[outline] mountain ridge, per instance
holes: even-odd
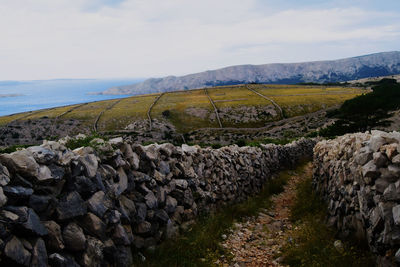
[[[290,63],[274,63],[258,65],[247,64],[230,66],[214,70],[209,70],[202,72],[180,76],[168,76],[161,78],[150,78],[140,83],[125,86],[113,87],[100,94],[136,94],[162,92],[191,89],[223,85],[229,85],[249,83],[293,84],[303,82],[315,82],[319,83],[330,82],[340,82],[378,76],[391,75],[400,73],[400,51],[392,51],[371,54],[335,60],[326,60],[306,62]]]

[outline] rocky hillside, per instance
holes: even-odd
[[[225,85],[257,82],[262,83],[293,84],[303,82],[315,82],[319,83],[330,82],[339,82],[364,78],[396,74],[400,74],[400,52],[385,52],[357,57],[328,61],[323,61],[283,64],[243,65],[233,66],[221,69],[209,71],[177,77],[175,76],[148,79],[141,83],[125,86],[111,88],[103,92],[103,94],[132,94],[160,92]]]

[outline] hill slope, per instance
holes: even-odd
[[[277,64],[253,65],[241,65],[177,77],[175,76],[170,76],[162,78],[154,78],[148,79],[141,83],[126,86],[114,87],[103,92],[103,94],[132,94],[162,92],[177,90],[216,86],[221,85],[229,85],[256,82],[260,83],[293,84],[303,82],[338,82],[385,75],[400,74],[400,52],[396,51],[394,52],[387,52],[336,60],[330,61],[320,61],[299,63]]]

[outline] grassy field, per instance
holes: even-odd
[[[73,119],[80,120],[85,127],[92,127],[99,114],[103,112],[98,123],[98,130],[103,131],[108,131],[124,129],[129,124],[136,120],[148,119],[146,113],[151,105],[159,94],[136,96],[122,99],[111,109],[107,109],[118,101],[117,99],[89,103],[85,105],[74,105],[23,113],[0,117],[0,126],[16,120],[38,119],[45,116],[52,118],[64,114],[61,119]],[[275,101],[283,109],[286,116],[290,117],[316,111],[320,109],[343,103],[346,100],[366,92],[365,89],[338,87],[291,85],[258,85],[247,85],[260,93]],[[212,106],[203,89],[190,90],[165,93],[154,106],[151,113],[152,118],[169,121],[181,132],[186,132],[200,128],[211,127],[218,127],[217,120],[209,118],[215,116]],[[218,110],[225,112],[225,118],[221,120],[224,127],[260,127],[273,118],[263,118],[258,121],[245,123],[241,122],[233,122],[226,117],[235,111],[240,114],[240,108],[247,107],[254,107],[258,109],[264,109],[268,106],[272,107],[272,103],[249,90],[243,85],[236,86],[222,86],[207,89]],[[72,109],[72,111],[65,114],[63,113]]]
[[[86,105],[81,106],[68,113],[63,116],[64,119],[76,119],[81,121],[83,125],[87,126],[88,127],[92,127],[97,117],[100,113],[101,112],[118,100],[108,100],[110,101],[105,101],[93,102]]]
[[[153,118],[164,119],[166,118],[174,124],[178,131],[184,132],[204,127],[219,127],[216,121],[212,122],[207,119],[209,115],[214,112],[212,106],[203,89],[196,90],[180,91],[171,93],[167,93],[162,96],[152,110],[151,115]],[[190,109],[201,109],[206,114],[207,118],[202,118],[201,114],[197,115],[193,115],[197,112]],[[170,116],[166,116],[161,113],[168,110]]]
[[[136,120],[141,120],[146,119],[147,110],[157,97],[160,94],[150,94],[152,95],[136,96],[123,99],[111,109],[105,111],[98,122],[99,130],[111,131],[117,129],[123,129],[132,122]]]
[[[251,88],[275,101],[283,110],[286,117],[291,117],[317,111],[321,109],[330,107],[342,103],[346,100],[353,98],[356,96],[368,92],[364,89],[352,88],[317,86],[298,86],[276,85],[250,85]]]

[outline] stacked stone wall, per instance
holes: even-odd
[[[337,228],[343,236],[353,235],[367,243],[371,250],[378,255],[378,265],[385,266],[396,266],[400,264],[400,132],[394,132],[388,133],[379,131],[373,131],[369,133],[360,133],[344,135],[333,140],[320,141],[314,148],[314,172],[313,183],[314,187],[328,203],[329,223]]]
[[[306,157],[311,157],[315,141],[303,139],[285,146],[264,145],[260,148],[231,146],[218,149],[206,149],[185,145],[178,147],[168,144],[141,146],[118,138],[105,142],[99,139],[92,141],[93,147],[82,147],[72,151],[66,148],[63,142],[49,142],[9,154],[0,154],[0,264],[6,266],[20,265],[25,266],[106,266],[130,266],[132,258],[132,248],[142,249],[152,247],[188,228],[199,214],[208,213],[223,205],[240,201],[260,191],[264,183],[272,178],[278,170],[294,166],[297,162]]]

